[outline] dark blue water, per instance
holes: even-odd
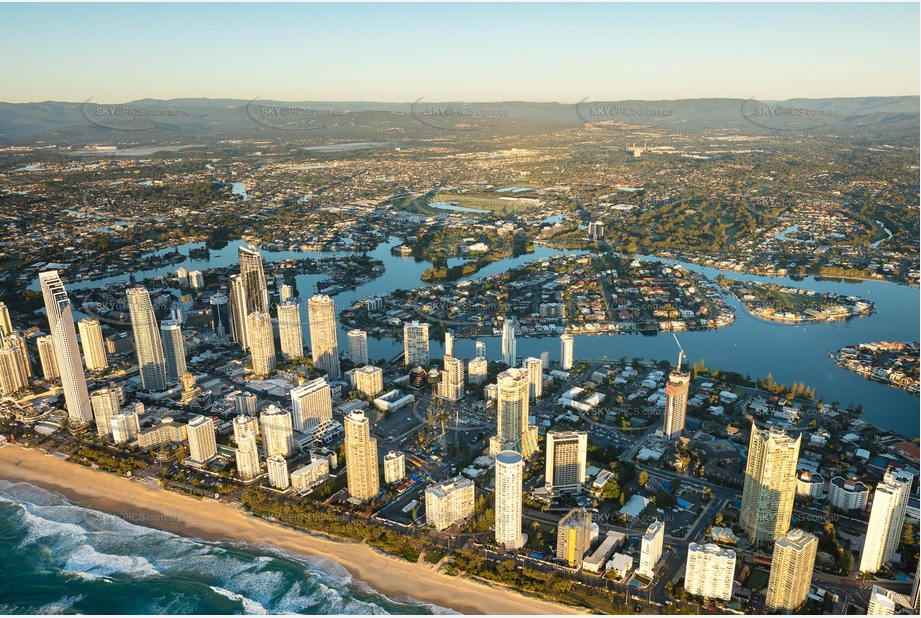
[[[761,378],[771,372],[775,380],[789,384],[797,380],[816,388],[818,396],[828,402],[837,401],[844,405],[863,405],[865,421],[910,437],[919,436],[919,399],[904,391],[868,380],[834,365],[827,353],[855,343],[885,340],[919,341],[919,301],[919,288],[878,281],[854,282],[819,281],[811,277],[801,282],[787,278],[747,275],[663,259],[712,277],[722,273],[737,279],[764,281],[844,295],[857,295],[876,304],[877,314],[841,322],[789,325],[762,321],[750,316],[736,299],[728,299],[737,309],[736,323],[717,330],[682,333],[678,335],[691,363],[704,359],[708,366]],[[604,336],[578,335],[575,339],[575,358],[592,359],[634,357],[673,360],[678,354],[671,333],[650,337],[637,334]],[[336,306],[340,310],[367,296],[424,285],[420,277],[429,264],[389,254],[395,240],[368,253],[386,264],[386,274],[352,291],[335,296]],[[482,278],[532,260],[568,252],[537,246],[534,253],[492,263],[471,278]],[[556,338],[519,338],[518,355],[529,356],[548,350],[552,359],[559,359],[559,344]],[[202,269],[234,265],[239,241],[211,254],[209,261],[185,260],[183,266]],[[371,358],[391,358],[402,350],[401,341],[368,339]],[[267,261],[317,256],[351,255],[347,253],[263,252]],[[317,282],[327,278],[323,275],[300,275],[296,282],[303,297],[313,294]],[[91,282],[68,284],[68,288],[103,286],[110,282],[126,281],[128,276],[117,276]],[[458,340],[455,353],[462,358],[473,358],[473,340]],[[501,357],[498,338],[485,338],[489,358],[497,360]],[[137,273],[138,280],[174,272],[178,265]],[[437,358],[443,351],[441,342],[432,341],[431,354]],[[340,326],[340,350],[347,346],[345,332]],[[178,248],[184,254],[198,243]],[[307,325],[306,307],[301,320]],[[642,255],[641,259],[659,259]]]
[[[70,504],[61,497],[28,484],[0,481],[0,559],[4,565],[0,579],[0,614],[313,614],[416,614],[451,613],[442,608],[409,600],[404,602],[392,601],[353,579],[344,568],[328,560],[285,554],[272,550],[198,541],[139,526],[109,515]]]

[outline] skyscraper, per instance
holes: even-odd
[[[752,544],[774,542],[789,530],[796,491],[796,470],[801,440],[801,435],[795,439],[780,430],[772,428],[761,430],[752,423],[739,523],[748,534]]]
[[[398,483],[406,477],[405,470],[405,456],[402,452],[391,450],[385,456],[383,461],[384,477],[384,482],[388,484]]]
[[[19,352],[21,357],[21,367],[25,374],[27,381],[33,374],[25,338],[18,332],[14,332],[4,337],[0,342],[16,348]]]
[[[240,414],[234,418],[232,423],[233,427],[234,438],[237,444],[244,434],[251,433],[255,436],[257,436],[259,431],[258,421],[255,417],[247,414]]]
[[[488,363],[485,359],[475,358],[468,361],[467,374],[468,383],[477,385],[481,384],[487,380],[488,376]]]
[[[362,411],[356,411],[347,415],[344,420],[345,438],[345,452],[348,490],[351,497],[361,501],[368,501],[374,499],[380,491],[377,448],[377,440],[370,435],[370,424],[368,419]]]
[[[565,493],[579,493],[585,481],[585,476],[587,452],[587,433],[583,431],[569,431],[565,432],[549,431],[546,436],[546,455],[545,486],[550,492]]]
[[[679,361],[678,367],[670,373],[666,387],[666,404],[663,422],[663,434],[669,439],[675,439],[679,437],[685,426],[686,412],[690,379],[690,373],[681,370]]]
[[[240,392],[236,392],[234,398],[235,410],[238,414],[242,414],[251,416],[255,416],[257,412],[258,398],[254,393]]]
[[[486,343],[478,339],[475,343],[475,358],[478,359],[487,360]]]
[[[36,344],[38,349],[40,362],[42,369],[44,380],[50,382],[59,378],[60,374],[53,342],[53,337],[49,335],[36,338]]]
[[[190,419],[187,430],[190,452],[190,459],[194,462],[201,464],[206,462],[212,458],[217,454],[217,447],[213,420],[209,417],[197,415]]]
[[[367,365],[369,361],[367,343],[367,333],[359,329],[353,329],[348,332],[349,357],[355,367],[360,366]]]
[[[83,353],[87,369],[92,370],[100,370],[105,369],[109,366],[107,360],[102,332],[98,319],[92,318],[84,318],[78,322],[78,324]]]
[[[445,333],[444,348],[444,352],[445,356],[454,356],[454,335],[452,330],[446,330]]]
[[[184,342],[184,337],[181,328],[181,324],[175,320],[165,320],[160,323],[160,329],[164,355],[166,366],[166,375],[169,382],[177,382],[187,372]]]
[[[13,329],[9,309],[4,302],[0,302],[0,337],[4,337],[13,333]]]
[[[264,313],[268,311],[268,295],[262,257],[261,253],[251,246],[239,246],[238,251],[239,265],[245,300],[245,311],[246,315],[256,312]]]
[[[581,568],[584,556],[589,549],[591,544],[592,513],[584,508],[577,508],[570,511],[559,521],[557,535],[557,558],[565,561],[566,565],[577,570]]]
[[[247,319],[248,313],[246,309],[246,295],[242,277],[238,275],[231,275],[229,279],[229,306],[231,331],[234,341],[240,344],[245,351],[249,348],[248,328]]]
[[[148,290],[141,286],[129,287],[126,291],[136,353],[138,360],[139,372],[143,389],[149,391],[164,391],[167,387],[166,363],[158,324],[150,298]]]
[[[319,377],[303,385],[292,389],[290,393],[292,404],[293,417],[292,422],[295,430],[301,432],[308,432],[318,427],[323,423],[332,420],[332,408],[331,389],[325,378]]]
[[[0,346],[0,395],[10,395],[28,386],[28,381],[23,366],[22,357],[18,345],[12,345],[4,344]]]
[[[290,360],[303,357],[303,337],[299,303],[289,301],[278,306],[278,322],[282,357],[286,360]]]
[[[882,480],[877,486],[873,496],[871,512],[860,562],[860,572],[875,573],[893,558],[901,538],[912,481],[912,474],[902,471],[887,470]]]
[[[372,365],[367,365],[356,369],[353,374],[355,382],[355,389],[359,392],[368,397],[376,397],[384,391],[383,369]]]
[[[639,566],[637,572],[646,577],[652,579],[655,571],[655,567],[662,555],[664,542],[665,530],[664,522],[656,520],[649,525],[641,540],[641,553]]]
[[[689,546],[686,564],[685,582],[684,586],[688,593],[706,598],[728,600],[732,597],[733,584],[736,561],[736,556],[734,550],[724,549],[714,544],[700,545],[692,542]]]
[[[110,421],[110,425],[112,440],[115,444],[125,444],[134,441],[137,437],[140,430],[138,417],[136,411],[132,410],[125,410],[124,412],[114,415]]]
[[[466,519],[474,513],[475,505],[475,485],[472,480],[459,476],[447,480],[425,490],[425,500],[426,524],[440,531]]]
[[[572,369],[574,356],[574,339],[572,334],[564,334],[560,336],[561,352],[561,370],[568,371]]]
[[[530,386],[530,391],[529,396],[532,401],[539,399],[542,395],[543,377],[543,368],[540,358],[530,357],[524,361],[524,367],[528,373]]]
[[[76,424],[85,424],[93,419],[86,382],[78,347],[72,307],[62,282],[57,271],[47,271],[39,274],[49,326],[62,383],[69,420]]]
[[[236,464],[238,477],[243,480],[249,480],[257,477],[261,472],[261,468],[259,455],[255,433],[247,430],[236,439],[237,445],[235,452]]]
[[[326,372],[330,381],[338,380],[341,376],[337,335],[336,313],[333,299],[326,295],[318,294],[308,300],[308,311],[311,351],[314,365],[318,370]]]
[[[287,462],[283,456],[279,455],[267,457],[266,462],[269,481],[272,487],[282,490],[287,489],[290,484],[290,479]]]
[[[247,318],[247,325],[253,372],[258,376],[266,377],[274,373],[276,369],[276,357],[271,319],[268,313],[253,312]]]
[[[465,394],[464,364],[462,360],[451,356],[444,356],[444,367],[439,384],[438,391],[439,397],[448,401],[456,402],[462,399]]]
[[[497,434],[495,439],[491,441],[490,449],[493,455],[501,448],[519,450],[525,457],[529,457],[536,449],[536,430],[528,424],[530,383],[528,374],[523,370],[513,367],[499,374],[497,378]]]
[[[429,352],[429,325],[426,323],[421,323],[417,321],[404,324],[403,328],[404,346],[404,365],[411,367],[427,367],[430,361]]]
[[[517,355],[517,348],[515,330],[516,324],[514,318],[506,317],[503,323],[502,334],[502,355],[503,361],[507,366],[512,367],[516,365]]]
[[[97,435],[102,438],[108,437],[112,433],[111,422],[114,416],[118,415],[120,411],[118,392],[112,388],[103,388],[93,392],[91,396],[91,403],[94,416],[96,423]]]
[[[293,446],[293,431],[291,415],[288,411],[279,408],[273,404],[267,407],[260,416],[261,431],[263,439],[263,449],[266,457],[277,455],[287,457],[291,454]]]
[[[210,297],[209,302],[211,313],[211,320],[212,328],[218,337],[223,337],[232,333],[231,321],[228,297],[222,293],[215,293]]]
[[[811,583],[818,544],[818,538],[799,529],[793,529],[775,542],[766,599],[766,609],[772,612],[793,613],[805,602]]]
[[[523,546],[525,540],[522,531],[522,487],[523,459],[520,453],[513,451],[502,451],[496,455],[495,468],[495,535],[496,543],[500,546],[504,545],[507,550],[517,549]]]

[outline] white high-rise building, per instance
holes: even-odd
[[[537,448],[535,432],[528,422],[530,383],[527,372],[513,367],[499,374],[497,380],[497,435],[495,441],[504,447],[519,450],[525,457],[529,457]],[[497,452],[492,446],[491,450]]]
[[[187,372],[184,338],[181,328],[180,322],[173,320],[165,320],[160,323],[160,328],[164,357],[166,364],[167,381],[171,382],[178,382],[181,377]]]
[[[574,339],[572,334],[564,334],[560,336],[561,352],[561,369],[565,371],[571,370],[573,366],[574,352]]]
[[[367,333],[359,329],[352,329],[347,333],[349,350],[349,357],[355,367],[360,366],[367,365],[369,361],[367,342]]]
[[[569,431],[565,432],[549,431],[546,436],[546,456],[545,485],[548,491],[560,493],[580,493],[585,482],[587,454],[587,433],[583,431]]]
[[[281,284],[279,288],[279,299],[281,303],[286,303],[294,298],[294,289],[291,285],[285,284]]]
[[[517,347],[515,331],[516,324],[514,318],[506,317],[503,323],[502,334],[502,355],[503,361],[507,366],[512,367],[516,365],[517,357]]]
[[[249,431],[241,435],[236,439],[237,445],[235,452],[236,464],[238,477],[243,480],[250,480],[258,477],[261,473],[261,467],[257,442],[255,434]]]
[[[426,323],[421,323],[417,321],[413,321],[403,325],[404,349],[404,365],[411,367],[427,367],[430,361],[429,350],[429,325]]]
[[[828,504],[835,508],[846,511],[863,511],[866,507],[868,502],[869,492],[868,487],[858,480],[854,479],[847,479],[841,476],[836,476],[829,481]]]
[[[485,359],[475,358],[468,362],[468,380],[470,384],[480,385],[488,379],[488,363]]]
[[[374,499],[378,494],[380,490],[377,447],[377,440],[371,437],[369,420],[362,411],[356,411],[347,415],[344,420],[345,436],[345,452],[348,490],[351,497],[361,501],[368,501]]]
[[[444,530],[456,523],[460,523],[473,515],[475,507],[475,485],[472,480],[459,476],[447,480],[425,490],[426,524],[440,531]]]
[[[397,451],[389,451],[383,460],[384,478],[384,482],[388,484],[397,483],[401,481],[406,477],[405,470],[405,458],[404,453]]]
[[[195,270],[197,271],[188,271],[188,280],[190,285],[192,289],[197,290],[204,288],[204,276],[201,271]]]
[[[176,275],[180,286],[184,286],[188,285],[188,272],[186,268],[182,267],[178,267],[176,271]]]
[[[871,589],[867,612],[867,615],[895,615],[896,611],[903,609],[909,609],[904,601],[904,596],[874,584]]]
[[[36,344],[38,349],[40,362],[44,380],[50,382],[57,380],[60,376],[52,335],[47,335],[36,338]]]
[[[290,360],[304,357],[302,325],[301,324],[299,303],[288,301],[278,306],[278,320],[281,350],[282,357],[286,360]]]
[[[253,312],[247,318],[247,330],[252,361],[253,372],[258,376],[267,377],[275,372],[277,360],[275,352],[272,323],[268,313]]]
[[[530,385],[530,399],[533,401],[542,397],[543,375],[543,367],[540,358],[530,357],[524,361],[524,368],[528,373]]]
[[[85,361],[87,369],[92,370],[100,370],[105,369],[109,366],[107,360],[102,332],[98,319],[92,318],[84,318],[78,322],[80,337]]]
[[[669,439],[677,439],[685,427],[687,402],[689,390],[690,376],[688,372],[680,370],[680,363],[678,368],[670,373],[666,387],[666,404],[663,422],[663,435]]]
[[[166,364],[159,327],[150,298],[148,290],[141,286],[129,287],[126,292],[142,388],[147,391],[161,391],[166,390],[167,386]]]
[[[217,447],[213,420],[209,417],[197,415],[190,419],[187,429],[187,433],[190,451],[190,459],[194,462],[201,464],[206,462],[213,458],[217,453]]]
[[[524,544],[525,539],[522,533],[522,487],[523,459],[520,453],[513,451],[502,451],[496,455],[495,464],[495,535],[496,543],[500,546],[504,545],[507,550],[521,548]]]
[[[13,330],[9,309],[7,305],[3,302],[0,302],[0,337],[4,337],[12,334]]]
[[[438,394],[440,398],[454,402],[459,401],[464,397],[465,392],[464,364],[463,360],[449,356],[444,356],[444,369],[441,374],[441,380],[438,386]]]
[[[85,424],[93,419],[85,377],[78,347],[72,307],[62,282],[57,271],[46,271],[39,274],[49,326],[64,392],[67,411],[70,421],[76,424]]]
[[[810,588],[818,545],[818,538],[799,529],[793,529],[775,542],[766,599],[766,609],[771,612],[793,613],[805,602]]]
[[[549,351],[542,351],[540,357],[541,362],[542,370],[545,371],[549,370],[550,366],[550,355]]]
[[[267,457],[266,462],[269,481],[272,487],[281,490],[287,489],[290,485],[290,480],[287,462],[283,456],[279,455]]]
[[[752,423],[739,521],[753,544],[772,543],[789,531],[796,492],[797,470],[801,437],[794,439],[783,431],[773,428],[761,430]]]
[[[248,313],[246,309],[246,298],[245,289],[242,277],[239,275],[231,275],[229,279],[228,293],[231,333],[234,341],[240,344],[245,351],[249,348],[248,328],[247,319]]]
[[[240,438],[247,433],[251,433],[255,436],[258,436],[259,432],[259,427],[257,418],[244,413],[234,417],[232,424],[233,426],[234,440],[239,443]]]
[[[120,413],[118,392],[111,388],[103,388],[93,392],[91,396],[91,402],[94,418],[96,422],[97,434],[99,437],[106,438],[111,434],[111,424],[113,417]]]
[[[686,565],[685,583],[684,587],[688,593],[706,598],[729,601],[732,596],[736,557],[734,550],[724,549],[714,544],[700,545],[692,542],[689,547]]]
[[[449,330],[445,330],[444,351],[444,356],[454,356],[454,345],[455,343],[453,331]]]
[[[877,487],[873,496],[871,512],[860,562],[860,571],[866,573],[876,573],[893,558],[901,538],[913,476],[908,472],[888,470]]]
[[[135,441],[140,430],[138,416],[135,410],[127,411],[115,415],[111,418],[110,425],[112,440],[115,444],[126,444]]]
[[[383,369],[372,365],[365,365],[354,370],[353,376],[355,381],[355,389],[359,392],[368,397],[376,397],[384,391]]]
[[[338,380],[341,376],[337,335],[337,327],[335,307],[333,299],[326,295],[317,294],[308,300],[308,311],[311,351],[314,365],[318,370],[326,372],[330,381]]]
[[[319,377],[291,390],[290,394],[292,403],[293,417],[292,422],[295,430],[301,432],[308,432],[327,422],[332,419],[332,401],[330,385],[325,378]]]
[[[478,339],[475,343],[475,359],[489,360],[487,358],[486,343]]]
[[[280,409],[274,405],[269,405],[260,416],[260,422],[263,441],[263,448],[266,458],[277,454],[287,458],[291,453],[293,445],[293,431],[291,415],[287,410]]]
[[[646,577],[652,579],[654,575],[656,565],[661,558],[663,550],[665,531],[664,522],[656,520],[649,525],[641,540],[641,553],[639,566],[637,573]]]
[[[19,332],[14,332],[1,339],[0,343],[5,342],[6,345],[16,347],[20,353],[21,359],[21,368],[25,375],[27,380],[32,377],[33,373],[25,339]]]

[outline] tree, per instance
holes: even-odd
[[[641,470],[639,474],[638,481],[639,486],[642,487],[646,485],[649,480],[649,475],[645,470]]]

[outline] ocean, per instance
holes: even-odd
[[[390,599],[351,577],[344,567],[326,559],[290,554],[266,544],[258,546],[201,541],[138,525],[104,513],[74,505],[61,496],[29,484],[0,480],[0,581],[0,614],[441,614],[453,611],[410,599]]]

